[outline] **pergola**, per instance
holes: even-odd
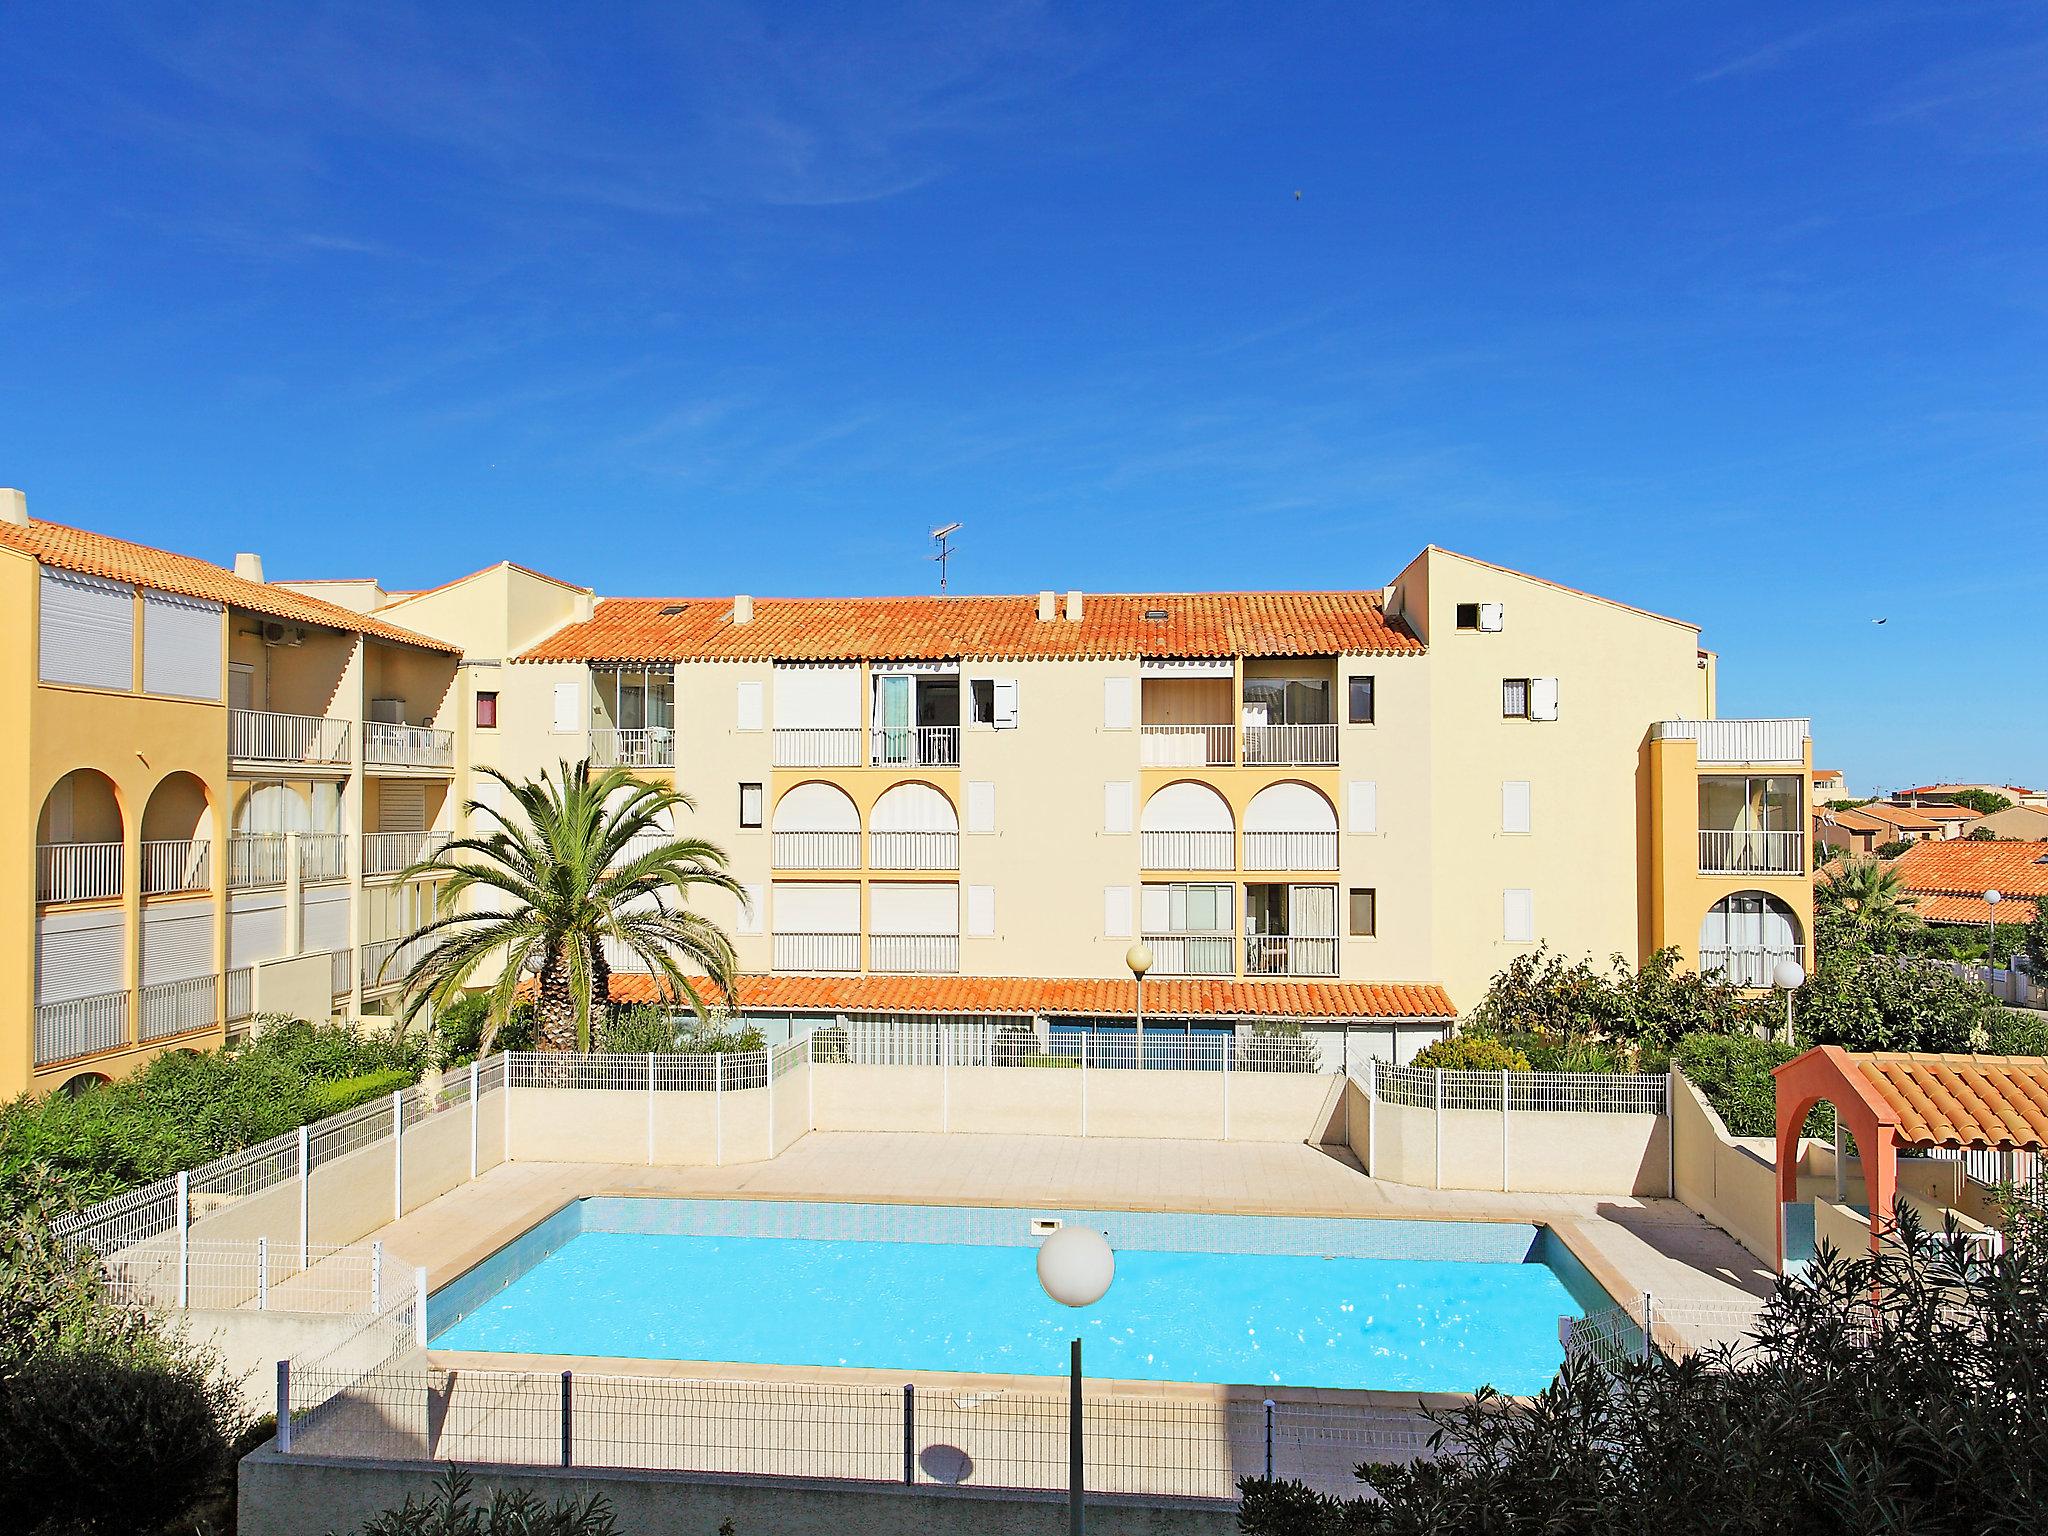
[[[2040,1152],[2048,1148],[2048,1058],[1893,1052],[1852,1053],[1835,1046],[1820,1046],[1775,1068],[1778,1261],[1782,1272],[1785,1256],[1784,1208],[1798,1202],[1798,1154],[1802,1128],[1810,1111],[1823,1100],[1833,1104],[1840,1124],[1854,1136],[1863,1168],[1873,1251],[1896,1201],[1898,1153],[1903,1150],[1958,1148]]]

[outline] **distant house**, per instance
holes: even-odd
[[[1971,828],[1982,820],[1982,813],[1966,806],[1950,804],[1925,804],[1912,808],[1921,815],[1936,822],[1945,838],[1966,836]]]
[[[1940,841],[1946,836],[1943,823],[1918,810],[1877,802],[1868,805],[1844,810],[1815,810],[1813,831],[1816,842],[1854,856],[1870,856],[1882,845],[1900,841]]]
[[[1903,888],[1915,898],[1915,911],[1924,921],[1941,924],[1983,924],[1994,919],[1994,909],[1985,899],[1986,891],[1997,890],[2003,899],[1995,907],[1995,920],[2001,923],[2031,923],[2040,900],[2048,897],[2048,848],[2036,843],[1962,840],[1920,841],[1900,855],[1891,866],[1899,872]]]
[[[1892,803],[1923,808],[1935,805],[1953,805],[1958,794],[1974,791],[1982,791],[2000,795],[2016,804],[2048,807],[2048,791],[2006,784],[1986,783],[1939,783],[1894,791],[1890,798]]]
[[[1832,800],[1853,798],[1847,790],[1845,776],[1842,771],[1815,769],[1813,777],[1813,789],[1814,799],[1817,804]]]
[[[1984,829],[2001,839],[2035,842],[2048,841],[2048,807],[2017,805],[1981,818],[1971,824],[1969,830]]]

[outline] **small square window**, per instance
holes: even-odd
[[[1351,936],[1376,936],[1376,888],[1354,888],[1349,891],[1348,910],[1349,919],[1348,930]]]
[[[1475,602],[1456,604],[1455,619],[1456,628],[1460,630],[1477,630],[1480,626],[1480,604]]]
[[[1502,688],[1502,716],[1509,718],[1529,718],[1530,679],[1525,678],[1503,679]]]
[[[1348,679],[1349,691],[1348,720],[1354,724],[1369,724],[1375,722],[1375,678],[1371,676],[1353,676]]]
[[[977,678],[969,681],[970,705],[970,724],[989,726],[994,724],[995,714],[995,679]]]
[[[498,724],[497,712],[498,700],[498,693],[494,691],[479,691],[475,697],[475,727],[481,729],[495,729]]]
[[[743,828],[760,828],[763,823],[763,786],[759,783],[741,783],[739,787],[739,825]]]

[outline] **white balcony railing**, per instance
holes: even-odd
[[[959,726],[888,727],[873,729],[870,733],[870,761],[873,766],[891,766],[953,768],[959,765]]]
[[[676,759],[676,736],[672,727],[650,727],[646,728],[592,728],[590,740],[590,762],[597,767],[632,767],[665,768],[674,767]]]
[[[37,900],[44,902],[84,901],[118,896],[122,891],[123,845],[118,842],[41,844],[37,850]]]
[[[215,1023],[217,976],[207,975],[142,986],[140,990],[141,1040],[152,1041],[211,1027]]]
[[[1141,867],[1147,870],[1228,870],[1234,867],[1233,833],[1226,830],[1179,831],[1175,830],[1146,830],[1141,833]]]
[[[774,867],[780,869],[818,869],[845,870],[858,869],[860,860],[860,835],[858,831],[830,831],[798,830],[774,832],[772,838]]]
[[[210,844],[203,840],[150,840],[141,845],[143,895],[159,895],[206,891],[211,888]]]
[[[1234,726],[1226,724],[1149,724],[1140,726],[1140,761],[1144,767],[1177,767],[1230,766],[1234,761]]]
[[[853,972],[859,969],[860,939],[858,933],[818,933],[778,932],[773,937],[773,967],[779,971],[808,972]]]
[[[959,837],[954,831],[884,831],[871,831],[869,838],[871,868],[894,870],[957,870],[959,861]]]
[[[1273,766],[1329,766],[1337,763],[1338,729],[1334,724],[1271,724],[1245,726],[1244,762],[1248,765]]]
[[[345,948],[328,952],[330,964],[330,995],[335,998],[345,998],[352,992],[354,976],[353,951]]]
[[[1244,869],[1264,871],[1326,871],[1338,868],[1338,834],[1333,831],[1247,831],[1244,835]]]
[[[228,841],[229,869],[229,889],[243,889],[285,883],[287,857],[287,836],[281,833],[233,834]]]
[[[1208,934],[1170,933],[1144,935],[1144,943],[1153,955],[1155,973],[1165,975],[1227,976],[1233,974],[1234,937],[1228,933]]]
[[[35,1064],[39,1066],[116,1049],[127,1043],[129,1004],[129,994],[124,989],[37,1005],[35,1016]]]
[[[296,835],[300,877],[303,882],[323,882],[345,879],[348,875],[348,836],[340,832],[304,832]]]
[[[360,973],[363,991],[367,994],[392,990],[402,985],[405,978],[405,965],[403,959],[394,959],[396,952],[408,941],[402,937],[365,942],[360,949]]]
[[[1701,948],[1699,970],[1702,975],[1718,972],[1730,985],[1753,988],[1768,988],[1774,986],[1774,974],[1778,965],[1787,960],[1803,963],[1803,944],[1780,947]]]
[[[1804,875],[1806,871],[1806,834],[1799,830],[1701,830],[1699,834],[1699,873],[1750,873]]]
[[[452,732],[422,727],[370,721],[365,727],[365,761],[372,765],[394,767],[435,769],[452,767],[454,762],[454,737]]]
[[[225,1019],[229,1024],[241,1022],[253,1017],[253,967],[240,967],[225,973],[226,995]]]
[[[797,767],[859,766],[862,760],[862,732],[857,728],[776,728],[773,732],[773,761],[776,766]]]
[[[395,875],[428,858],[449,842],[450,834],[444,831],[367,832],[363,836],[363,873],[365,877]]]
[[[1652,729],[1653,740],[1689,739],[1696,743],[1696,759],[1699,763],[1791,765],[1803,765],[1811,721],[1805,718],[1668,720],[1656,722]]]
[[[872,934],[869,938],[869,969],[873,971],[915,974],[952,974],[959,970],[959,936],[955,934]]]
[[[349,722],[320,717],[232,708],[229,713],[229,755],[232,760],[270,764],[339,765],[350,761]]]
[[[1339,940],[1333,936],[1305,936],[1250,934],[1245,937],[1245,970],[1248,975],[1333,976],[1337,974]]]

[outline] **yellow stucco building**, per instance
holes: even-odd
[[[8,700],[25,728],[6,733],[0,791],[23,855],[0,981],[34,1024],[4,1046],[8,1088],[107,1073],[162,1043],[210,1038],[254,1009],[387,1008],[390,955],[433,894],[390,877],[495,792],[479,765],[522,776],[586,757],[674,780],[697,804],[687,830],[725,846],[748,899],[709,913],[737,938],[745,1006],[776,1035],[846,1015],[1123,1028],[1138,1002],[1125,955],[1141,941],[1153,957],[1144,1006],[1153,1031],[1224,1029],[1284,1018],[1334,1047],[1406,1059],[1521,952],[1640,956],[1664,946],[1758,986],[1808,942],[1810,749],[1804,720],[1719,721],[1699,628],[1431,547],[1380,589],[1320,592],[815,599],[616,599],[507,563],[424,592],[388,593],[370,581],[279,583],[25,519],[17,498],[0,522],[0,579],[11,584]],[[59,654],[100,621],[64,607],[79,580],[127,585],[129,671],[84,682]],[[152,686],[152,614],[174,596],[211,603],[212,649],[181,661],[205,697]],[[173,894],[149,873],[201,840],[223,850]],[[160,963],[172,907],[191,908],[175,977]]]

